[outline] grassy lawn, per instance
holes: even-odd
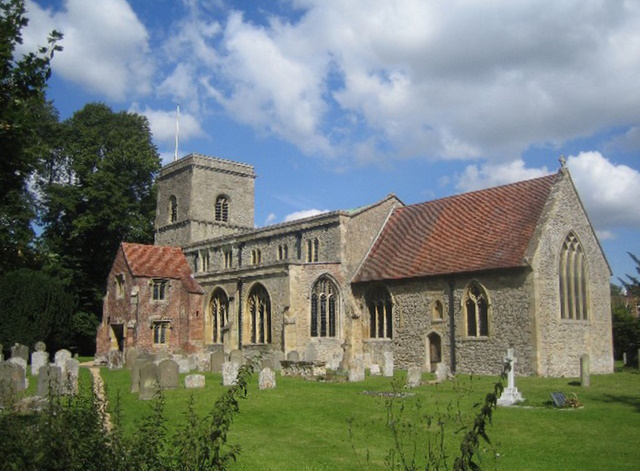
[[[259,391],[256,374],[231,430],[229,440],[242,446],[240,457],[232,470],[353,470],[385,469],[385,458],[394,441],[388,427],[386,400],[375,392],[392,392],[391,378],[369,377],[362,383],[321,383],[277,376],[277,389]],[[497,409],[488,433],[496,450],[487,446],[482,469],[529,470],[637,470],[640,462],[640,374],[628,371],[602,376],[592,376],[590,389],[581,388],[575,379],[518,378],[516,384],[526,400],[521,406]],[[425,384],[408,392],[416,395],[394,400],[396,417],[407,452],[411,454],[415,443],[417,461],[422,464],[429,445],[438,449],[438,419],[443,425],[449,466],[457,454],[463,432],[456,433],[462,423],[469,424],[475,415],[474,404],[482,401],[497,379],[492,377],[471,377],[459,375],[457,380],[440,385]],[[169,429],[183,425],[188,396],[193,393],[198,414],[206,415],[223,390],[220,374],[206,374],[206,389],[188,391],[183,388],[164,392]],[[151,404],[137,400],[137,395],[130,393],[129,371],[102,370],[112,407],[119,390],[123,427],[126,434],[135,433],[135,422],[150,412]],[[576,393],[584,407],[577,409],[556,409],[551,406],[549,393],[562,390],[568,397]],[[404,384],[404,372],[399,371],[394,379],[399,384]],[[432,377],[424,375],[423,380],[428,381]]]

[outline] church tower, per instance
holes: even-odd
[[[155,245],[184,246],[204,240],[254,229],[254,188],[255,172],[251,165],[195,154],[190,154],[165,166],[161,170],[157,179],[157,203],[155,225]]]

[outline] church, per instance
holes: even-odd
[[[501,370],[507,348],[516,350],[518,375],[579,376],[580,356],[589,354],[592,374],[613,372],[613,355],[610,298],[610,269],[569,173],[564,165],[556,174],[408,206],[393,194],[363,207],[329,212],[299,220],[257,228],[254,224],[254,168],[250,165],[193,153],[163,167],[159,175],[154,245],[121,243],[108,278],[102,320],[97,336],[97,359],[121,354],[132,348],[151,353],[164,351],[204,358],[212,353],[241,350],[245,356],[262,355],[282,359],[294,351],[303,359],[325,362],[328,369],[346,368],[352,359],[362,358],[367,366],[381,363],[385,353],[392,352],[396,369],[417,366],[432,372],[442,362],[456,373],[495,374]]]

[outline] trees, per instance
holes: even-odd
[[[21,29],[28,24],[23,0],[0,0],[0,226],[0,270],[5,271],[27,264],[34,235],[30,225],[35,215],[33,200],[28,190],[28,181],[39,164],[38,149],[42,141],[40,130],[42,123],[50,122],[56,113],[46,102],[44,93],[47,81],[51,73],[50,62],[55,52],[62,49],[57,43],[62,37],[56,30],[50,34],[48,46],[40,48],[37,53],[30,53],[19,59],[15,57],[15,47],[22,42]]]
[[[87,105],[62,124],[60,145],[41,175],[41,183],[43,190],[43,209],[40,220],[44,227],[42,238],[46,250],[58,257],[47,266],[49,272],[65,278],[72,290],[78,294],[80,310],[100,316],[104,284],[120,241],[149,242],[153,241],[153,225],[155,210],[154,178],[160,167],[160,158],[152,139],[148,121],[145,117],[129,112],[114,112],[104,104],[93,103]]]
[[[612,286],[612,317],[614,352],[615,359],[622,359],[623,353],[627,353],[627,364],[635,364],[638,351],[640,347],[640,318],[638,317],[637,308],[640,296],[640,281],[638,277],[627,274],[627,280],[618,279],[626,291],[626,296],[619,287]],[[630,252],[629,255],[636,264],[636,272],[640,275],[640,259]]]

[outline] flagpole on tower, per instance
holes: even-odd
[[[178,153],[179,133],[179,124],[180,110],[179,103],[177,104],[176,125],[175,148],[174,161],[178,161]]]

